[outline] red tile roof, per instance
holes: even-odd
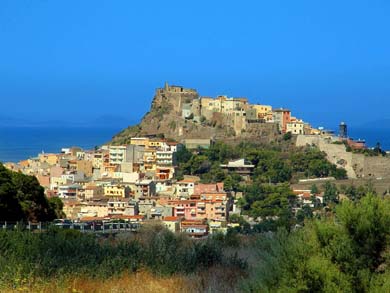
[[[180,221],[180,218],[179,217],[171,216],[167,216],[163,218],[163,221]]]

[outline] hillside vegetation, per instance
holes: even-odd
[[[256,183],[283,183],[292,182],[304,178],[313,178],[333,176],[337,179],[342,179],[346,178],[346,171],[329,162],[326,158],[326,154],[320,151],[315,147],[295,147],[288,143],[262,144],[243,142],[236,145],[232,145],[221,142],[217,142],[208,149],[201,149],[194,153],[190,152],[184,148],[178,152],[177,156],[179,163],[179,167],[177,176],[179,179],[184,175],[196,175],[200,176],[203,182],[212,182],[225,181],[225,187],[228,189],[240,189],[239,184],[240,177],[233,174],[228,175],[220,169],[220,164],[226,164],[229,160],[233,160],[243,158],[249,163],[254,165],[255,169],[251,180]]]
[[[335,213],[331,213],[320,219],[307,221],[305,227],[289,233],[284,230],[280,230],[274,234],[269,234],[261,236],[256,247],[259,258],[250,278],[243,284],[245,291],[252,292],[390,292],[390,241],[390,199],[382,199],[372,194],[368,194],[359,200],[353,201],[345,201],[335,208]]]

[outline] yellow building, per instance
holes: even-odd
[[[102,152],[97,152],[93,154],[92,163],[93,168],[99,169],[103,166],[104,160],[104,153]]]
[[[149,146],[150,139],[145,137],[133,137],[135,138],[131,138],[130,144],[135,145],[141,146],[145,146],[145,147]]]
[[[56,165],[58,162],[58,156],[57,154],[53,154],[47,153],[49,154],[41,153],[43,154],[39,154],[39,159],[40,163],[44,163],[45,162],[49,164],[50,165]]]
[[[227,230],[226,222],[224,221],[210,221],[209,224],[209,228],[210,234],[217,233],[219,233],[226,234],[228,229]]]
[[[145,170],[155,170],[156,168],[156,149],[154,148],[146,148],[143,155],[144,166]]]
[[[272,106],[266,105],[252,105],[252,108],[256,110],[258,120],[259,119],[263,119],[267,121],[271,121],[273,118],[272,110]]]
[[[229,98],[225,95],[221,95],[214,99],[212,98],[206,97],[202,97],[201,100],[202,115],[206,116],[208,116],[203,114],[207,113],[218,112],[227,114],[228,113],[233,113],[233,111],[237,110],[246,109],[248,106],[248,100],[245,98]]]
[[[321,135],[321,130],[313,128],[311,128],[310,131],[310,133],[308,134],[313,135]]]
[[[149,148],[164,148],[162,147],[166,146],[166,141],[161,139],[152,139],[154,140],[149,140],[149,145],[148,143]]]
[[[129,197],[130,193],[130,189],[127,187],[123,185],[106,185],[108,186],[104,186],[104,196],[109,197],[119,197],[124,198]]]
[[[76,163],[76,170],[79,171],[83,172],[87,177],[91,177],[92,175],[93,164],[92,161],[82,160],[78,160]]]
[[[167,216],[163,218],[163,223],[167,229],[174,233],[179,232],[180,232],[180,218],[178,217],[171,216]]]

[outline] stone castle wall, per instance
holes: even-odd
[[[324,138],[320,136],[298,135],[296,145],[299,146],[314,145],[327,154],[327,158],[330,162],[335,164],[339,167],[344,167],[346,170],[349,178],[390,178],[390,158],[378,156],[376,157],[369,157],[362,154],[356,154],[351,152],[347,152],[344,145],[333,144]]]

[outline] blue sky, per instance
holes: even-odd
[[[335,127],[342,119],[355,126],[383,118],[390,118],[390,37],[390,1],[333,0],[321,1],[312,0],[232,1],[108,1],[1,0],[0,5],[0,95],[2,115],[33,120],[66,120],[87,121],[106,115],[122,117],[129,122],[137,121],[148,110],[156,87],[163,86],[164,81],[198,89],[201,95],[215,96],[222,93],[231,96],[247,96],[251,101],[292,108],[294,114],[318,126]]]

